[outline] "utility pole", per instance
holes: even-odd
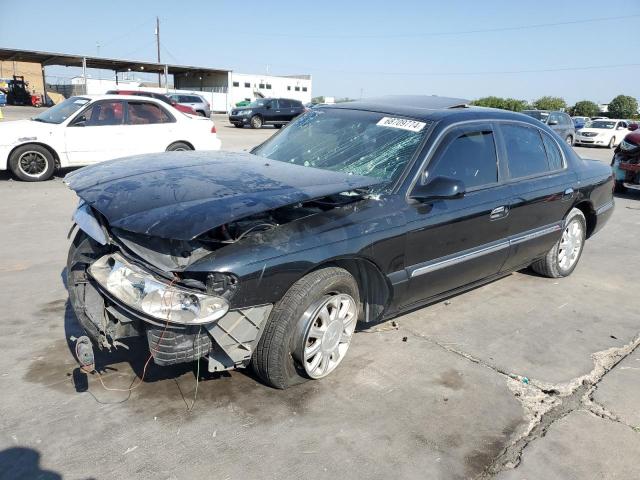
[[[161,60],[160,53],[160,32],[159,19],[160,18],[156,17],[156,30],[155,35],[156,33],[157,53],[157,61],[159,64]],[[162,73],[158,72],[158,87],[161,87],[161,74]]]

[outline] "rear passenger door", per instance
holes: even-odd
[[[509,256],[502,270],[511,270],[526,266],[534,259],[541,256],[550,249],[559,238],[563,220],[573,203],[574,189],[576,185],[576,176],[567,166],[567,162],[557,140],[539,128],[523,123],[500,123],[500,137],[509,178],[508,182],[514,194],[509,203],[510,213],[509,233],[511,244]]]
[[[162,107],[156,103],[142,100],[138,101],[127,101],[126,130],[125,137],[127,141],[124,147],[126,150],[126,155],[130,155],[159,152],[165,151],[172,142],[180,139],[174,138],[175,122],[175,118]]]
[[[499,166],[494,127],[491,123],[475,122],[455,127],[448,132],[439,143],[424,172],[420,176],[418,181],[426,183],[431,179],[441,176],[457,179],[464,183],[466,191],[462,198],[436,200],[423,203],[410,203],[407,212],[407,240],[405,260],[409,277],[409,288],[402,305],[407,306],[417,304],[426,299],[496,274],[501,268],[508,255],[508,231],[509,219],[508,202],[511,195],[510,187],[502,182]]]

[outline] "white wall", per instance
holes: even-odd
[[[275,97],[296,99],[306,103],[310,102],[312,97],[312,79],[276,76],[247,74],[232,72],[229,88],[230,94],[230,107],[234,106],[238,102],[246,99],[253,100],[257,97],[256,92],[260,93],[265,97]],[[244,85],[249,83],[249,88]],[[233,86],[236,82],[239,86]]]

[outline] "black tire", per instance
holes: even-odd
[[[612,137],[610,140],[609,145],[608,143],[608,148],[612,149],[613,147],[614,149],[615,143],[615,139],[616,141],[615,137]]]
[[[303,367],[294,357],[296,350],[304,342],[301,325],[304,314],[311,306],[327,295],[339,293],[346,293],[354,299],[360,312],[358,286],[352,275],[342,268],[328,267],[310,273],[295,283],[274,307],[270,315],[262,335],[252,357],[252,367],[259,378],[268,385],[275,388],[282,389],[301,383],[309,379]]]
[[[568,135],[565,140],[565,141],[569,146],[573,146],[574,140],[572,136],[570,135]]]
[[[49,150],[41,145],[33,144],[26,144],[15,149],[10,156],[9,161],[10,168],[15,176],[22,181],[33,182],[48,180],[52,176],[55,169],[55,161],[54,157]]]
[[[543,258],[538,260],[531,265],[532,270],[541,275],[551,278],[558,278],[565,277],[571,274],[578,264],[583,251],[586,237],[586,220],[584,214],[578,208],[573,208],[566,217],[563,223],[563,235],[566,230],[570,228],[573,222],[578,222],[581,228],[581,243],[579,252],[571,265],[567,268],[563,268],[560,263],[559,256],[560,245],[563,237],[562,236]]]
[[[262,128],[263,124],[263,118],[258,115],[254,115],[250,120],[250,124],[252,128],[257,129],[258,129]]]
[[[198,111],[196,112],[198,116],[206,117],[205,112],[203,111]]]
[[[175,142],[173,143],[167,147],[166,151],[190,151],[194,149],[191,146],[186,143],[182,142]]]
[[[283,125],[281,124],[277,124],[273,125],[275,129],[281,129]]]
[[[237,128],[243,128],[243,124],[237,124],[237,123],[233,125]]]
[[[627,191],[627,187],[625,187],[623,182],[619,180],[616,180],[614,186],[614,192],[617,193],[626,193]]]

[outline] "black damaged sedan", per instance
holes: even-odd
[[[611,167],[597,161],[583,160],[546,126],[522,114],[466,106],[464,101],[437,97],[390,97],[312,109],[250,153],[210,152],[178,152],[136,157],[97,164],[69,174],[64,181],[81,197],[74,219],[79,228],[70,249],[67,268],[70,299],[77,317],[94,344],[108,351],[126,342],[127,337],[146,336],[155,364],[164,365],[206,359],[210,372],[251,366],[268,385],[284,389],[305,379],[319,379],[333,372],[346,356],[358,322],[375,323],[529,266],[542,275],[555,278],[573,273],[587,240],[605,224],[614,209]]]

